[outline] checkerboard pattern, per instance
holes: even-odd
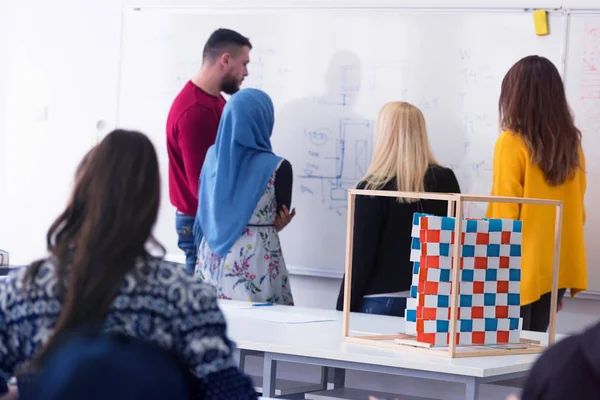
[[[517,220],[484,219],[480,220],[466,219],[462,225],[459,294],[456,344],[461,345],[474,345],[516,343],[520,341],[519,319],[520,315],[520,298],[522,222]],[[407,301],[406,320],[406,334],[417,335],[417,341],[439,346],[448,346],[449,334],[451,279],[454,242],[455,218],[440,217],[416,213],[413,220],[411,259],[413,263],[413,280],[410,297]]]

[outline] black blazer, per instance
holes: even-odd
[[[394,198],[357,196],[355,206],[353,264],[350,311],[359,311],[360,302],[365,295],[391,293],[409,290],[412,282],[412,264],[410,260],[410,249],[413,213],[420,212],[441,216],[447,216],[447,201],[422,200],[412,203],[400,203]],[[425,192],[452,193],[460,193],[459,184],[452,170],[438,166],[431,166],[424,177]],[[344,294],[344,281],[342,281],[336,308],[342,311]],[[395,181],[387,184],[382,190],[394,191],[398,189]],[[360,182],[358,188],[364,188],[365,184]]]

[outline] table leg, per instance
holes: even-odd
[[[473,378],[469,379],[466,383],[466,388],[465,399],[468,400],[478,400],[479,396],[479,383],[480,385],[478,378]]]
[[[242,355],[243,350],[240,350],[236,348],[234,348],[233,353],[233,358],[236,365],[240,370],[243,370],[243,366]]]
[[[263,391],[262,395],[265,397],[274,397],[275,395],[276,372],[277,366],[277,361],[273,359],[272,355],[269,353],[265,353],[264,356],[263,379]]]
[[[241,372],[244,372],[245,368],[245,363],[247,355],[249,355],[250,352],[249,352],[245,350],[240,350],[239,353],[237,363],[238,367]]]
[[[342,388],[345,387],[345,374],[346,370],[341,368],[334,368],[334,389]]]
[[[321,381],[320,383],[322,390],[326,390],[328,389],[329,375],[329,367],[321,367]]]

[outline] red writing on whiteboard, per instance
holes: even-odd
[[[585,111],[583,118],[583,129],[588,132],[600,133],[600,32],[600,27],[586,25],[584,29],[584,43],[582,65],[582,76],[580,98],[583,107]]]

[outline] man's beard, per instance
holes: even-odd
[[[235,79],[232,77],[225,77],[222,82],[221,85],[221,91],[229,95],[232,95],[236,93],[240,88],[239,81]]]

